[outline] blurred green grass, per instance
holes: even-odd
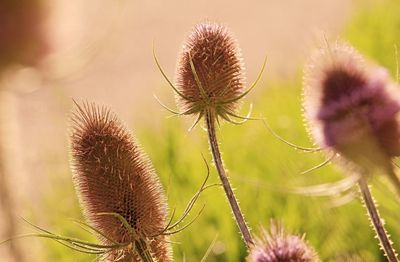
[[[345,205],[333,208],[328,205],[336,198],[319,198],[295,195],[286,192],[281,188],[311,185],[336,181],[346,177],[341,171],[330,165],[306,175],[300,175],[301,172],[323,161],[326,157],[320,153],[306,153],[294,150],[276,139],[269,133],[260,121],[249,121],[243,125],[237,126],[225,123],[220,128],[218,133],[225,163],[242,210],[255,235],[261,226],[268,227],[271,219],[282,221],[288,231],[301,234],[306,233],[306,237],[318,252],[323,261],[349,261],[350,257],[361,257],[363,261],[386,261],[380,251],[365,212],[358,198]],[[177,215],[182,212],[187,202],[199,187],[206,175],[206,168],[200,154],[205,154],[208,163],[212,162],[210,157],[205,131],[199,126],[189,134],[187,130],[190,125],[189,119],[177,118],[162,118],[157,129],[143,126],[134,130],[145,150],[150,156],[168,194],[170,209],[176,207]],[[207,261],[243,261],[246,253],[223,192],[221,188],[211,188],[203,193],[190,217],[194,217],[202,204],[206,205],[205,210],[193,225],[173,237],[174,245],[174,256],[176,261],[200,261],[213,239],[217,236],[217,241]],[[342,36],[370,59],[388,68],[395,78],[396,68],[394,44],[400,45],[400,5],[394,0],[375,3],[358,10],[346,26]],[[292,78],[274,82],[262,87],[258,87],[257,94],[245,99],[245,103],[254,102],[254,116],[264,115],[272,128],[284,138],[302,146],[312,146],[302,121],[301,108],[301,72]],[[76,196],[75,203],[66,205],[62,212],[54,212],[45,223],[61,234],[87,238],[91,237],[65,218],[77,218],[81,217]],[[382,213],[388,223],[388,228],[399,251],[400,228],[396,228],[399,217],[393,212],[399,208],[393,200],[393,195],[387,192],[386,179],[378,178],[380,187],[375,187],[374,192],[382,209]],[[71,251],[56,243],[45,241],[41,258],[47,261],[90,261],[94,258]],[[52,207],[60,205],[59,201],[71,201],[72,185],[56,193],[50,193],[44,206]],[[211,163],[211,176],[209,183],[218,182],[217,176]],[[53,186],[62,188],[66,184],[71,185],[71,181],[63,180]]]

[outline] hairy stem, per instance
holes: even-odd
[[[217,171],[230,205],[236,221],[245,242],[248,248],[253,242],[251,235],[239,206],[232,189],[224,168],[218,143],[216,135],[215,124],[215,118],[212,111],[208,110],[206,117],[206,121],[209,141],[214,161]]]
[[[384,251],[389,262],[396,262],[398,261],[396,253],[394,249],[381,219],[368,185],[366,179],[363,177],[361,177],[358,183],[362,196],[363,200],[368,211],[369,216],[378,237],[381,245]]]

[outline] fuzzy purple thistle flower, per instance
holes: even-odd
[[[387,167],[390,163],[390,158],[400,155],[400,126],[398,120],[400,105],[399,95],[384,69],[366,66],[361,57],[353,48],[340,43],[336,44],[326,49],[319,50],[314,56],[306,71],[304,82],[304,111],[311,133],[318,144],[325,148],[332,149],[342,155],[348,160],[362,167],[374,165],[374,166]]]
[[[269,233],[264,228],[262,231],[262,237],[256,240],[255,245],[251,247],[249,255],[246,260],[249,262],[312,262],[319,261],[316,253],[313,248],[308,245],[304,238],[296,235],[289,235],[285,234],[283,227],[273,222]]]

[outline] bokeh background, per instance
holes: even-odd
[[[267,69],[257,88],[245,99],[242,113],[245,114],[250,102],[254,105],[253,115],[266,117],[274,130],[286,139],[304,146],[312,146],[302,120],[301,105],[302,68],[313,49],[340,38],[351,43],[369,59],[388,68],[396,80],[396,59],[395,45],[400,46],[400,3],[396,0],[357,1],[299,0],[271,1],[200,1],[56,0],[42,1],[40,18],[31,17],[13,31],[12,44],[0,51],[0,61],[20,43],[32,43],[39,39],[46,52],[18,56],[13,63],[0,63],[0,82],[0,119],[2,171],[0,182],[0,242],[10,234],[35,232],[21,217],[61,235],[73,236],[95,241],[93,237],[73,223],[70,219],[82,219],[79,204],[73,187],[69,165],[68,116],[73,104],[71,99],[92,101],[110,106],[135,134],[152,161],[166,190],[170,207],[176,207],[179,215],[206,175],[202,152],[211,164],[205,132],[200,125],[191,132],[187,131],[194,119],[173,117],[156,102],[153,93],[171,107],[175,107],[173,94],[156,67],[152,55],[153,43],[166,73],[173,79],[177,55],[186,36],[195,23],[207,20],[221,22],[230,27],[240,44],[247,71],[248,84],[253,81],[261,67],[264,57],[268,57]],[[238,127],[224,122],[218,130],[224,159],[243,212],[256,235],[262,225],[268,229],[271,218],[281,221],[289,232],[303,234],[315,248],[323,261],[385,261],[355,189],[324,197],[307,196],[291,193],[289,189],[336,182],[346,178],[342,171],[330,165],[304,175],[299,173],[325,160],[324,154],[296,151],[274,138],[260,121],[250,121]],[[213,188],[203,193],[191,217],[206,203],[206,209],[193,225],[173,237],[175,261],[200,261],[214,239],[217,239],[206,261],[243,261],[246,254],[222,189]],[[0,246],[0,261],[92,261],[95,257],[75,252],[49,240],[29,238],[13,242],[13,248],[6,244]],[[373,179],[373,190],[396,246],[400,250],[399,204],[384,176]],[[2,8],[0,4],[0,41],[5,41],[6,23],[10,13],[15,12],[20,16],[33,13]],[[212,169],[210,182],[217,182],[217,174]],[[40,21],[40,35],[32,28]],[[30,10],[34,7],[21,4],[20,8]]]

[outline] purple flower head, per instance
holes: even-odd
[[[321,49],[316,53],[307,69],[304,80],[304,112],[311,132],[317,143],[326,148],[333,149],[352,162],[362,166],[366,163],[371,161],[379,164],[386,164],[391,157],[400,155],[400,127],[398,121],[398,113],[400,109],[400,100],[385,69],[375,67],[367,68],[360,56],[350,47],[340,43],[336,44],[328,49]]]
[[[319,261],[316,253],[313,248],[308,245],[304,238],[296,235],[287,235],[281,226],[273,222],[270,233],[263,229],[262,237],[258,239],[253,247],[251,247],[249,256],[247,258],[247,262],[310,262]]]

